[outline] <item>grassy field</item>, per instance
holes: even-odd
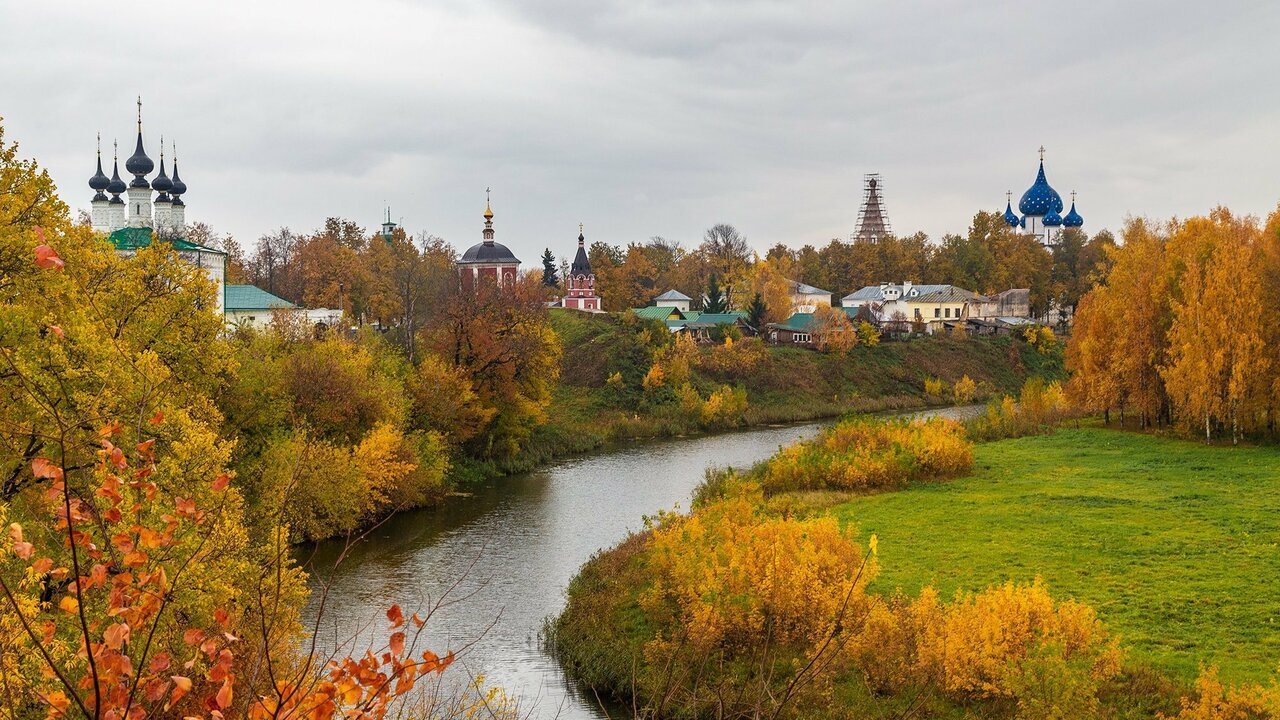
[[[976,449],[977,468],[973,477],[856,499],[833,510],[840,519],[878,536],[882,571],[872,589],[913,593],[930,583],[947,596],[959,589],[974,590],[1010,579],[1028,581],[1040,575],[1057,598],[1076,598],[1093,606],[1131,652],[1131,659],[1191,680],[1201,662],[1220,665],[1225,680],[1264,680],[1280,664],[1280,449],[1219,447],[1098,428],[1089,428],[979,445]]]

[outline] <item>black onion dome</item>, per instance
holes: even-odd
[[[127,187],[120,177],[118,170],[118,160],[113,166],[113,175],[105,189],[108,192],[117,195],[126,191]]]
[[[464,252],[459,261],[462,264],[516,263],[520,262],[507,247],[499,243],[491,241],[487,241],[472,246]]]
[[[143,145],[142,131],[138,131],[135,152],[126,162],[126,170],[138,178],[131,185],[137,187],[144,187],[149,186],[142,177],[154,171],[154,163],[146,154]],[[137,184],[139,180],[143,181],[141,185]]]
[[[103,172],[100,154],[97,160],[97,166],[95,174],[89,179],[88,184],[90,188],[96,191],[100,194],[109,187],[110,181]]]
[[[166,193],[172,188],[173,184],[166,172],[165,167],[164,159],[162,154],[159,174],[151,183],[151,187],[155,190],[161,193]]]
[[[592,272],[587,252],[584,246],[584,236],[580,234],[578,240],[579,242],[576,255],[571,267],[571,275],[590,275]]]
[[[174,170],[170,192],[176,198],[187,191],[187,187],[184,182],[180,179],[177,160],[175,159],[173,166]]]

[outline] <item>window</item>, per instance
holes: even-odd
[[[934,310],[934,317],[936,318],[940,317],[940,309],[936,308]]]
[[[810,342],[810,335],[807,333],[793,333],[793,342],[800,343],[805,343]]]
[[[944,311],[944,317],[949,318],[951,317],[951,309],[949,308],[945,308]]]

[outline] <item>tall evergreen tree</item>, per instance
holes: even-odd
[[[547,287],[558,287],[560,283],[556,259],[549,248],[545,248],[542,256],[543,272],[542,284]]]
[[[713,274],[709,276],[706,294],[704,298],[703,308],[704,312],[711,313],[722,313],[727,311],[728,307],[727,299],[719,284],[716,275]]]
[[[761,293],[755,293],[747,307],[747,323],[759,333],[763,334],[763,326],[767,309]]]

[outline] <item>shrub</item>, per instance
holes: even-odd
[[[941,400],[946,390],[946,383],[942,379],[934,377],[925,378],[924,385],[924,389],[927,396],[932,400],[938,401]]]
[[[968,423],[969,435],[975,439],[985,441],[1007,438],[1019,437],[1051,431],[1054,426],[1067,418],[1078,416],[1079,410],[1068,401],[1059,382],[1045,383],[1041,378],[1031,378],[1024,383],[1019,400],[1006,396],[989,404],[984,414]]]
[[[968,470],[973,464],[972,450],[959,423],[940,418],[925,421],[887,420],[856,418],[833,425],[815,439],[786,447],[758,468],[765,490],[771,493],[799,490],[862,490],[900,487],[912,481],[947,478]]]
[[[1269,688],[1254,684],[1238,687],[1225,687],[1219,679],[1216,666],[1202,669],[1195,683],[1196,696],[1181,698],[1181,712],[1171,718],[1162,713],[1158,716],[1162,720],[1269,720],[1280,716],[1280,687],[1273,683]]]
[[[953,388],[953,394],[956,404],[968,404],[974,401],[977,390],[975,382],[966,374],[961,379],[956,382]]]

